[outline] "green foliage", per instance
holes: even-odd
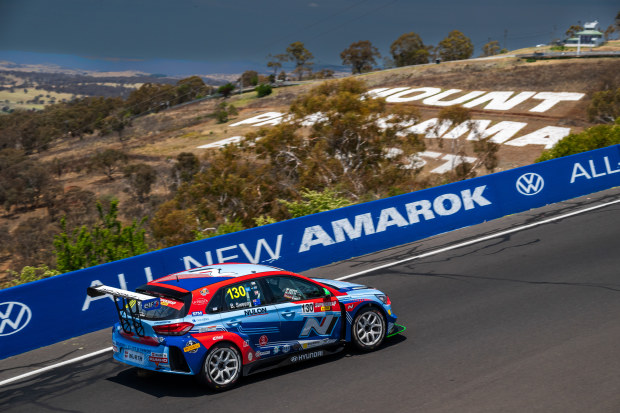
[[[371,42],[367,40],[352,43],[348,48],[342,51],[340,55],[343,65],[350,65],[352,68],[352,74],[359,74],[372,70],[372,64],[376,65],[376,61],[375,58],[380,58],[380,54],[377,48],[373,46]]]
[[[230,96],[235,88],[233,84],[229,82],[229,83],[226,84],[221,86],[217,89],[217,92],[226,98]]]
[[[348,198],[338,196],[338,192],[328,188],[321,192],[304,189],[301,194],[303,200],[290,202],[285,200],[281,201],[286,207],[292,217],[299,217],[307,215],[326,211],[351,205],[352,203]]]
[[[278,222],[275,218],[266,215],[262,215],[253,219],[256,226],[262,226]]]
[[[193,76],[186,78],[182,79],[177,82],[176,95],[175,103],[178,104],[193,100],[206,95],[210,94],[212,92],[211,87],[207,86],[201,78],[197,76]]]
[[[598,125],[577,134],[570,134],[561,140],[552,148],[543,152],[536,162],[539,162],[588,151],[605,147],[616,144],[620,144],[620,120],[616,120],[616,124],[610,125]]]
[[[118,211],[118,200],[113,200],[110,204],[109,210],[105,213],[101,203],[97,203],[97,208],[99,215],[99,222],[90,228],[84,226],[75,230],[70,236],[67,232],[65,219],[61,220],[62,232],[53,240],[56,253],[57,269],[62,273],[72,271],[145,253],[149,251],[145,237],[145,230],[140,228],[142,224],[134,221],[129,226],[125,226],[117,219]]]
[[[167,84],[145,83],[139,88],[131,93],[127,99],[125,105],[129,113],[136,115],[152,112],[157,112],[169,107],[175,103],[177,98],[177,87]]]
[[[428,46],[425,46],[420,36],[413,32],[402,34],[390,47],[390,50],[394,63],[398,67],[428,63],[430,55]]]
[[[256,87],[257,97],[260,98],[268,95],[272,93],[272,87],[268,84],[261,84]]]
[[[52,269],[45,265],[41,265],[37,267],[26,266],[18,273],[13,271],[9,271],[9,276],[10,280],[1,284],[0,283],[0,288],[8,288],[17,285],[24,284],[30,282],[39,280],[61,274],[58,270]]]
[[[154,236],[161,245],[169,246],[195,239],[196,233],[205,233],[205,228],[218,228],[225,223],[238,222],[245,228],[268,222],[289,218],[291,214],[281,200],[288,202],[299,201],[299,195],[303,189],[321,194],[327,189],[349,200],[370,199],[386,195],[391,186],[406,192],[413,187],[418,171],[409,167],[413,155],[425,146],[418,136],[407,131],[407,126],[419,119],[416,111],[410,108],[388,108],[383,99],[363,99],[367,90],[362,81],[349,78],[339,81],[325,82],[298,98],[291,107],[287,122],[249,134],[239,145],[229,145],[217,151],[210,151],[205,154],[204,169],[196,174],[190,183],[180,186],[175,198],[158,209],[150,223]],[[396,147],[402,152],[390,157],[387,149]],[[376,122],[379,118],[390,118],[386,125]],[[312,115],[317,121],[309,127],[307,121]]]
[[[596,92],[592,95],[592,98],[587,110],[589,121],[594,122],[613,123],[615,119],[620,118],[620,87],[615,89]]]
[[[439,55],[443,61],[447,61],[468,59],[472,56],[474,49],[473,42],[461,32],[457,30],[453,30],[450,34],[439,43]]]

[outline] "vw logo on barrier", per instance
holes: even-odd
[[[24,328],[30,322],[32,315],[30,308],[24,304],[19,302],[4,302],[0,304],[0,336],[7,336],[16,333]]]
[[[516,183],[516,187],[519,193],[523,195],[529,196],[537,194],[543,190],[544,184],[544,179],[538,174],[530,172],[522,175],[517,179]]]

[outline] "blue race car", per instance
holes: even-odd
[[[270,368],[302,362],[338,352],[349,342],[362,352],[377,349],[386,337],[402,332],[405,328],[396,324],[389,297],[380,291],[363,285],[325,279],[311,279],[294,273],[263,265],[226,263],[201,267],[166,276],[150,282],[132,292],[107,286],[88,287],[90,296],[113,295],[120,322],[113,327],[112,343],[115,359],[128,365],[155,371],[200,376],[211,390],[224,390],[234,386],[242,376]]]

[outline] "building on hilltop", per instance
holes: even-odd
[[[584,24],[584,30],[583,30],[574,34],[576,35],[564,41],[564,46],[569,47],[595,47],[600,45],[605,42],[603,38],[604,34],[598,30],[598,20],[593,22],[588,22]]]

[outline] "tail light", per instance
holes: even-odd
[[[159,335],[166,335],[179,336],[184,335],[191,330],[194,326],[194,324],[187,322],[180,322],[182,323],[177,323],[153,326],[153,330]]]

